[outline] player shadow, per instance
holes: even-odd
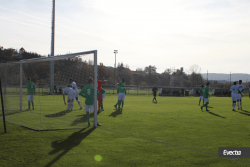
[[[117,115],[121,115],[122,113],[122,111],[118,109],[117,109],[108,116],[111,116],[116,117]]]
[[[5,112],[5,116],[16,114],[30,111],[34,111],[32,110],[24,109],[26,110],[18,110],[10,112]],[[1,117],[2,115],[2,111],[0,115]]]
[[[209,108],[214,108],[212,107],[206,106]]]
[[[250,112],[246,110],[241,110],[248,113],[250,113]]]
[[[44,115],[47,117],[60,117],[66,115],[66,114],[71,112],[73,110],[64,110],[62,111],[57,113]]]
[[[221,116],[212,112],[208,111],[206,111],[210,114],[218,117],[225,118],[227,117],[225,117]]]
[[[250,116],[250,114],[241,112],[237,112],[244,115]]]
[[[96,129],[94,128],[90,128],[88,131],[85,131],[87,128],[84,128],[79,131],[72,134],[66,139],[53,141],[51,144],[54,149],[55,150],[50,151],[48,155],[51,155],[55,154],[59,152],[61,152],[61,153],[46,165],[45,166],[45,167],[49,167],[51,166],[59,160],[68,152],[75,147],[77,147],[82,141],[84,139]],[[83,132],[84,130],[85,132]]]
[[[78,118],[74,120],[70,126],[74,126],[80,123],[88,122],[87,121],[87,119],[86,114],[82,114],[84,115],[77,115]],[[90,113],[89,116],[89,118],[93,118],[94,117],[94,113]],[[99,114],[98,112],[97,115]]]

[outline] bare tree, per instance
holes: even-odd
[[[199,74],[201,72],[201,68],[196,64],[195,64],[191,66],[190,67],[187,71],[188,74],[193,74],[191,73]]]

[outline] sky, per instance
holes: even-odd
[[[138,67],[143,69],[147,66],[151,65],[156,67],[159,74],[170,68],[180,69],[183,66],[185,73],[192,65],[198,65],[201,69],[200,73],[231,73],[250,73],[249,67],[250,57],[250,0],[129,0],[56,0],[55,15],[55,55],[87,51],[94,50],[98,50],[98,64],[102,63],[106,66],[114,66],[115,62],[115,57],[114,50],[118,50],[116,57],[116,63],[120,63],[127,64],[131,70],[136,70]],[[50,54],[51,42],[51,36],[52,0],[0,0],[0,47],[19,49],[23,47],[26,51],[35,52],[42,55],[46,55]]]

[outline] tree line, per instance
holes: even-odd
[[[200,73],[200,69],[198,65],[194,65],[189,68],[186,72],[180,69],[174,70],[168,68],[162,73],[157,73],[157,69],[155,65],[149,65],[144,68],[138,68],[134,71],[131,70],[128,65],[124,65],[121,61],[118,65],[116,69],[112,67],[108,67],[100,63],[98,66],[98,74],[100,79],[104,80],[110,80],[107,84],[112,85],[117,83],[123,78],[125,78],[126,85],[130,85],[151,86],[155,84],[158,86],[177,87],[196,87],[197,85],[201,85],[205,82]],[[1,46],[0,49],[0,62],[3,63],[13,61],[18,61],[24,59],[38,58],[43,56],[33,52],[27,52],[23,47],[19,49],[20,50],[11,48],[6,49]],[[43,66],[38,66],[43,69],[38,70],[37,68],[29,72],[26,68],[24,68],[26,72],[25,76],[32,74],[37,80],[46,80],[49,75],[49,65],[44,62]],[[62,64],[73,60],[65,60],[57,63],[55,71],[55,79],[60,76],[58,75],[64,72],[65,68],[58,64]],[[78,64],[71,67],[72,68],[77,67],[79,74],[74,76],[74,78],[78,78],[78,75],[82,78],[81,71],[82,70],[81,66],[86,66],[87,62],[85,62],[78,60],[73,63]],[[13,57],[14,54],[18,54],[22,57]],[[66,72],[64,75],[66,77],[70,77],[70,74],[66,75]],[[114,76],[114,69],[116,72],[116,76]],[[116,79],[114,82],[114,77]],[[43,74],[40,73],[43,72]]]

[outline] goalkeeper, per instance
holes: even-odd
[[[101,88],[103,83],[107,82],[109,80],[105,80],[103,81],[99,80],[99,74],[97,77],[97,81],[98,87],[97,88],[99,95],[97,101],[98,99],[98,112],[99,114],[102,100],[101,94],[102,96],[101,92]],[[94,81],[93,84],[94,86]]]
[[[94,112],[94,85],[92,84],[93,82],[93,78],[91,77],[89,77],[88,81],[88,85],[85,86],[79,93],[79,95],[85,98],[86,98],[85,101],[85,106],[86,116],[88,124],[88,127],[90,127],[90,119],[89,112]],[[101,126],[102,125],[97,123],[97,126]],[[99,94],[99,93],[97,90],[97,98]]]
[[[27,78],[28,82],[27,81],[26,86],[22,88],[27,88],[27,94],[28,108],[27,110],[30,110],[30,101],[32,104],[33,111],[35,109],[34,106],[34,97],[36,89],[35,85],[32,81],[31,83],[31,78],[29,77]]]

